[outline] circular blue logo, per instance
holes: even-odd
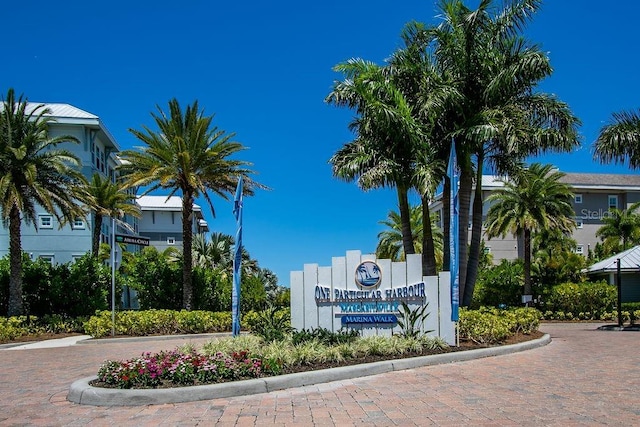
[[[381,280],[381,271],[379,266],[375,262],[371,261],[365,261],[360,263],[356,269],[355,276],[355,282],[360,286],[366,288],[373,288],[379,285]]]

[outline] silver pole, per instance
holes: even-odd
[[[115,234],[115,218],[112,218],[111,243],[111,289],[112,321],[112,336],[115,336],[115,253],[116,249]]]

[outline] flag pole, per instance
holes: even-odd
[[[242,249],[242,221],[243,199],[243,179],[240,175],[238,182],[235,195],[233,212],[236,220],[237,228],[235,242],[235,251],[233,263],[233,276],[232,299],[232,336],[235,337],[239,336],[241,327],[240,324],[240,296]]]
[[[458,326],[459,316],[459,223],[459,210],[458,189],[459,173],[455,146],[455,142],[452,138],[448,168],[447,173],[450,180],[450,189],[451,193],[450,202],[450,222],[449,233],[450,253],[451,307],[451,321],[455,323],[455,339],[458,347],[459,345],[459,330]]]

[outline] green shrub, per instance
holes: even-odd
[[[156,309],[169,309],[178,310],[182,308],[182,269],[181,262],[169,262],[166,255],[160,252],[155,247],[146,247],[130,261],[126,268],[128,272],[128,284],[137,291],[141,310]]]
[[[190,311],[156,310],[148,310],[144,311],[129,311],[117,312],[115,316],[115,335],[126,335],[139,336],[159,334],[182,334],[205,333],[229,331],[231,327],[231,314],[227,312]],[[86,321],[83,326],[86,333],[96,338],[108,336],[112,334],[112,315],[110,310],[97,312]]]
[[[510,336],[517,333],[529,334],[537,330],[541,316],[540,312],[534,308],[521,308],[505,310],[493,308],[487,308],[483,307],[478,310],[473,310],[461,309],[458,328],[460,338],[469,340],[481,344],[493,344],[501,342]]]
[[[522,262],[518,260],[512,261],[502,260],[500,264],[481,270],[479,273],[473,295],[472,308],[478,308],[482,306],[488,306],[497,307],[501,305],[512,306],[519,306],[521,298],[524,280],[524,272]]]
[[[615,286],[610,285],[603,281],[599,282],[567,283],[559,285],[553,287],[547,299],[544,303],[544,311],[561,312],[565,313],[564,318],[559,318],[556,320],[571,320],[575,318],[575,314],[579,319],[579,313],[590,313],[590,317],[596,319],[600,319],[603,313],[613,311],[616,302],[617,292]]]
[[[292,332],[290,308],[280,309],[278,307],[272,306],[266,310],[258,312],[251,312],[246,315],[244,319],[246,324],[251,331],[261,337],[267,342],[284,339],[286,335]]]
[[[87,254],[73,263],[52,265],[48,262],[40,259],[33,261],[25,254],[23,258],[23,301],[24,313],[41,317],[49,315],[58,315],[68,318],[73,318],[81,316],[89,316],[97,310],[110,308],[111,276],[109,268]],[[0,315],[6,315],[8,297],[9,275],[9,267],[8,256],[0,259],[0,295],[2,299],[0,303]],[[116,301],[120,301],[121,291],[118,280],[116,283]]]

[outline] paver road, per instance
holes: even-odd
[[[188,403],[131,407],[95,407],[73,404],[65,400],[69,386],[75,379],[96,374],[99,364],[106,359],[126,359],[144,352],[175,348],[185,340],[156,341],[77,345],[60,348],[0,351],[0,425],[150,425],[204,425],[235,426],[290,425],[347,426],[351,425],[390,426],[468,425],[477,426],[571,426],[598,425],[629,426],[640,425],[640,405],[637,400],[640,383],[640,332],[598,332],[596,324],[543,324],[541,330],[551,334],[553,341],[545,347],[509,355],[410,370],[256,395]]]

